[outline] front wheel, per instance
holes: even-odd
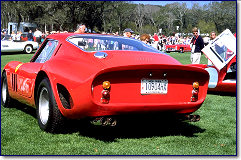
[[[37,116],[39,127],[43,130],[47,132],[54,133],[61,132],[62,129],[64,125],[64,118],[59,109],[56,103],[51,87],[49,80],[46,78],[42,80],[38,88],[36,100],[36,104],[37,108],[36,113],[37,111]]]
[[[33,49],[32,45],[26,45],[24,49],[24,52],[28,54],[32,53]]]

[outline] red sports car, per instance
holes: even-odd
[[[41,129],[50,132],[55,132],[60,129],[65,118],[74,119],[90,118],[96,120],[111,117],[136,114],[167,113],[171,113],[177,115],[189,115],[198,109],[204,101],[207,93],[209,76],[207,71],[199,67],[187,66],[183,65],[173,58],[137,40],[123,37],[92,34],[82,34],[67,33],[63,34],[54,34],[47,37],[39,49],[28,63],[24,63],[16,61],[9,62],[4,68],[2,75],[2,105],[9,108],[14,98],[31,106],[36,107],[38,122]],[[112,126],[116,122],[110,122]]]
[[[181,52],[179,53],[190,52],[191,50],[190,45],[182,44],[175,44],[173,45],[165,45],[165,50],[167,53],[172,52]]]
[[[221,34],[202,50],[203,52],[209,59],[213,64],[213,65],[205,67],[208,72],[209,72],[210,76],[209,87],[209,91],[222,92],[229,92],[236,93],[236,79],[237,75],[236,68],[236,38],[228,29],[221,33]]]

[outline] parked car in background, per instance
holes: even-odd
[[[9,22],[8,24],[8,28],[7,32],[9,35],[13,32],[17,33],[17,31],[19,31],[23,34],[21,34],[21,39],[22,41],[26,41],[28,40],[27,35],[30,29],[31,30],[34,32],[36,30],[37,26],[38,25],[34,23],[24,22],[20,22],[19,24],[16,22]]]
[[[23,52],[28,53],[28,54],[33,52],[34,49],[35,51],[38,47],[38,43],[33,41],[24,41],[12,40],[11,38],[9,39],[5,39],[1,40],[1,52]]]
[[[190,52],[191,50],[190,45],[182,44],[174,44],[172,45],[165,45],[165,52],[169,53],[170,52],[181,52],[179,53]]]
[[[2,74],[2,105],[9,108],[13,99],[18,100],[36,108],[38,123],[41,129],[48,132],[57,132],[62,129],[65,118],[74,119],[81,119],[86,118],[93,122],[99,122],[103,125],[109,125],[114,126],[117,122],[117,117],[125,117],[125,115],[152,114],[167,114],[174,118],[181,117],[191,117],[195,120],[199,120],[198,116],[191,116],[192,113],[199,109],[206,97],[208,86],[209,75],[207,71],[201,68],[189,65],[183,65],[173,58],[138,40],[117,36],[106,35],[88,34],[63,33],[49,35],[32,58],[29,63],[24,63],[16,61],[10,62],[4,67]]]
[[[237,68],[236,61],[236,37],[232,34],[230,30],[228,30],[228,29],[224,31],[211,42],[202,50],[203,52],[213,64],[214,65],[208,66],[206,66],[206,70],[209,72],[210,76],[209,87],[209,91],[224,92],[229,92],[236,93]]]

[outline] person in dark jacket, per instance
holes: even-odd
[[[198,30],[195,26],[192,31],[193,31],[193,35],[194,35],[191,41],[192,50],[191,53],[191,57],[190,57],[192,65],[193,64],[198,64],[200,63],[201,55],[201,51],[204,47],[204,43],[202,38],[199,34],[198,36]]]
[[[29,30],[29,33],[27,35],[28,41],[33,41],[33,37],[32,30]]]

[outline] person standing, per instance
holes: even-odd
[[[198,64],[200,63],[201,55],[201,51],[204,47],[204,43],[202,37],[198,34],[198,30],[195,26],[192,30],[194,36],[193,37],[191,41],[191,47],[192,45],[191,49],[192,48],[190,59],[191,59],[191,63],[194,64]]]
[[[16,38],[17,41],[21,41],[21,37],[22,33],[21,31],[17,31]]]
[[[140,40],[146,44],[149,44],[150,39],[150,35],[146,34],[142,34],[140,37]]]
[[[12,31],[11,38],[12,36],[12,40],[16,40],[16,35],[14,31]]]
[[[134,34],[134,31],[129,28],[126,28],[124,31],[124,37],[132,38],[131,37],[133,32]]]
[[[29,30],[28,34],[27,35],[28,41],[33,41],[33,37],[32,30]]]
[[[213,30],[210,34],[210,41],[212,41],[216,38],[216,34]]]
[[[213,41],[216,37],[216,34],[213,30],[210,34],[210,39],[209,43]],[[212,63],[208,58],[208,65],[214,65]]]
[[[40,45],[41,41],[42,32],[37,29],[39,28],[36,28],[36,31],[34,32],[34,36],[36,39],[36,43],[37,41]]]
[[[132,33],[134,33],[134,31],[129,28],[127,28],[123,31],[123,33],[124,31],[123,36],[129,38],[133,38],[134,40],[134,37],[132,37]],[[133,48],[133,46],[129,46],[129,45],[122,44],[122,50],[132,50]]]
[[[77,30],[73,33],[85,33],[86,27],[85,25],[77,25]]]
[[[154,45],[153,43],[154,48],[158,49],[159,36],[158,38],[158,36],[155,32],[153,37],[154,41]]]

